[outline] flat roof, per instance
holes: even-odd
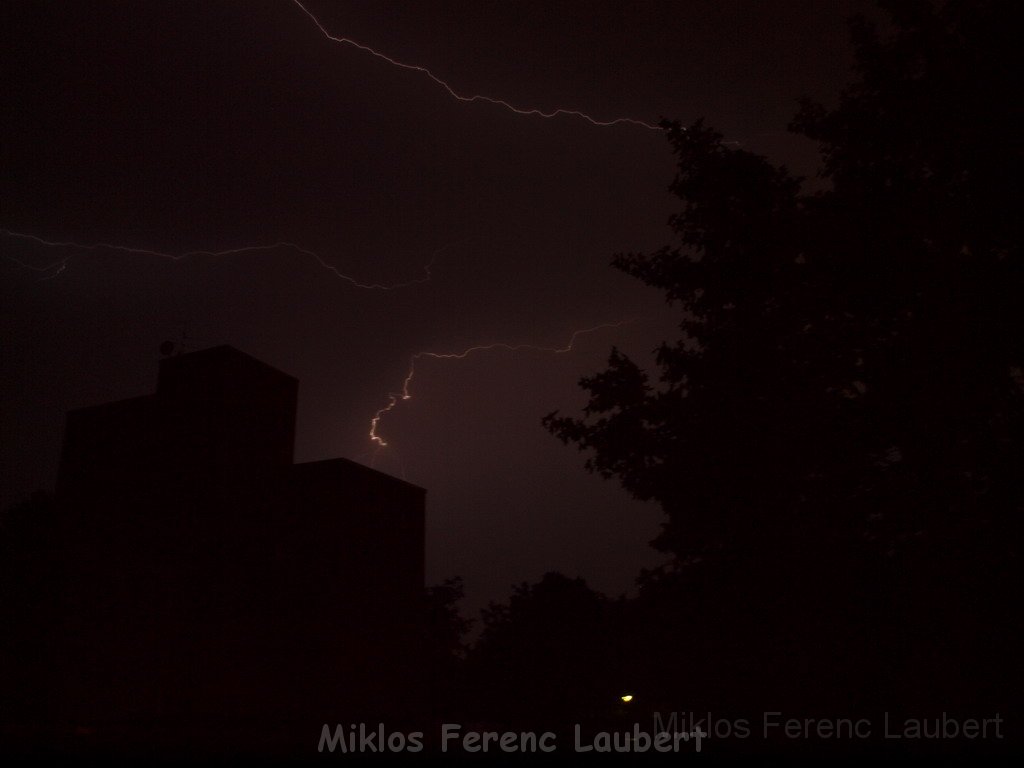
[[[375,480],[382,480],[394,484],[407,487],[408,489],[426,493],[426,489],[394,476],[345,458],[338,457],[327,459],[293,464],[292,468],[310,468],[313,472],[322,467],[326,469],[329,465],[344,467],[346,471],[364,475]]]
[[[220,345],[199,350],[162,358],[160,360],[161,371],[167,366],[200,364],[204,362],[228,361],[239,362],[248,367],[271,373],[298,383],[298,379],[242,351],[231,345]]]

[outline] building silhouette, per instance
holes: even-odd
[[[98,729],[137,728],[139,723],[182,723],[217,728],[233,722],[296,722],[318,734],[321,723],[342,717],[402,717],[416,706],[424,574],[425,490],[345,459],[293,464],[297,380],[231,347],[223,346],[161,359],[156,393],[68,412],[56,492],[58,579],[54,600],[52,662],[45,677],[53,719]]]

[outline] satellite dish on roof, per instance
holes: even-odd
[[[159,350],[161,355],[165,357],[170,356],[175,353],[176,345],[173,341],[165,340],[160,345]]]

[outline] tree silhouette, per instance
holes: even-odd
[[[463,579],[457,575],[427,589],[424,593],[425,618],[421,648],[423,672],[425,676],[425,690],[430,704],[423,709],[431,715],[457,715],[459,703],[466,695],[465,667],[464,662],[467,651],[466,636],[474,621],[462,615],[459,605],[464,596]]]
[[[1011,75],[1017,47],[1007,3],[887,1],[889,30],[883,33],[861,18],[852,22],[857,76],[833,109],[805,102],[791,127],[822,147],[824,191],[804,192],[802,181],[704,126],[662,123],[679,165],[670,189],[683,205],[669,223],[679,242],[651,253],[618,255],[613,265],[661,291],[682,310],[681,337],[658,347],[654,375],[613,349],[607,370],[581,380],[591,398],[580,419],[551,414],[543,422],[555,435],[589,453],[587,468],[621,482],[635,497],[658,501],[667,517],[654,546],[674,556],[671,567],[646,576],[646,589],[709,590],[734,606],[717,612],[720,631],[742,634],[756,624],[764,664],[788,647],[821,656],[819,669],[834,668],[839,653],[867,669],[869,646],[917,683],[941,669],[929,690],[994,692],[1020,627],[1013,600],[1019,594],[1021,513],[1024,506],[1024,266],[1019,209],[1024,165],[1019,129],[1023,98]],[[901,686],[876,662],[872,685]],[[837,625],[817,610],[838,607],[848,619]],[[844,639],[855,628],[866,640],[855,649]],[[969,658],[972,672],[952,674],[949,667]]]
[[[464,617],[459,609],[458,604],[464,597],[463,580],[459,575],[445,580],[441,583],[427,588],[425,594],[427,616],[426,631],[426,644],[431,650],[431,655],[442,660],[455,660],[464,658],[466,651],[465,637],[472,625],[472,620]]]
[[[614,698],[621,681],[616,677],[614,603],[592,589],[581,579],[574,579],[555,572],[545,574],[537,584],[524,583],[515,587],[507,603],[492,603],[483,612],[483,631],[468,657],[469,670],[478,690],[478,709],[487,716],[506,722],[555,729],[577,718],[599,714]]]

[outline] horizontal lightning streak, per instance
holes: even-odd
[[[430,262],[423,267],[423,277],[392,284],[363,283],[344,273],[314,252],[289,242],[282,241],[265,245],[244,246],[217,251],[205,250],[196,250],[178,254],[173,254],[149,249],[106,243],[84,244],[70,241],[49,241],[34,235],[0,229],[0,235],[32,242],[47,248],[65,248],[80,251],[110,251],[129,254],[151,256],[176,261],[197,257],[221,257],[250,252],[263,252],[279,250],[292,250],[314,259],[321,267],[357,288],[372,290],[393,290],[431,281],[431,270],[438,255],[443,251],[464,241],[443,246],[434,252]],[[32,265],[6,254],[7,259],[24,268],[41,273],[54,272],[41,279],[53,279],[66,269],[68,263],[74,256],[70,255],[48,264],[40,266]]]
[[[41,273],[45,273],[54,270],[52,274],[40,279],[43,280],[49,280],[53,279],[63,272],[66,268],[67,262],[73,257],[69,256],[59,261],[46,265],[40,266],[29,264],[10,255],[6,255],[7,259],[25,269]]]
[[[417,352],[410,357],[409,367],[400,392],[388,393],[388,403],[376,412],[371,420],[369,434],[370,440],[382,447],[389,445],[377,432],[379,424],[384,415],[393,410],[399,402],[411,399],[410,387],[415,375],[415,368],[417,360],[424,358],[443,360],[464,359],[474,353],[498,349],[513,352],[525,350],[562,354],[570,352],[579,336],[610,328],[617,328],[635,322],[637,317],[622,321],[605,323],[591,327],[574,331],[566,345],[562,347],[546,347],[527,343],[511,344],[500,342],[474,346],[455,353]]]
[[[623,124],[629,124],[653,130],[662,130],[659,126],[632,118],[619,118],[605,121],[596,119],[578,110],[559,108],[549,112],[532,108],[526,109],[517,107],[506,101],[480,94],[467,96],[459,93],[448,83],[423,66],[405,63],[390,57],[368,46],[350,38],[336,36],[331,34],[317,17],[299,0],[291,1],[308,16],[327,39],[333,42],[346,44],[369,54],[399,68],[423,74],[445,90],[450,96],[463,103],[482,102],[500,106],[513,113],[525,116],[536,116],[544,118],[553,118],[560,115],[578,117],[596,126],[607,127]]]

